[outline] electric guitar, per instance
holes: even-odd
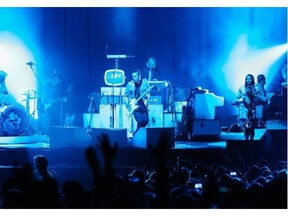
[[[44,110],[46,111],[55,103],[60,101],[65,102],[67,102],[67,97],[65,96],[63,97],[62,97],[54,99],[50,99],[49,102],[44,104]]]
[[[140,100],[147,95],[154,86],[155,85],[153,85],[149,86],[137,99],[134,98],[130,100],[128,104],[126,104],[126,108],[128,111],[129,112],[125,114],[129,117],[133,114],[133,113],[139,106],[137,104],[139,100]]]

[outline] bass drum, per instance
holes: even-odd
[[[20,106],[15,105],[11,105],[9,106],[2,106],[0,109],[0,135],[9,136],[15,136],[19,135],[23,132],[27,125],[27,118],[25,110]]]

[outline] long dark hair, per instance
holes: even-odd
[[[255,84],[255,80],[253,75],[251,74],[247,74],[245,78],[245,87],[247,87],[248,83],[247,82],[247,78],[249,77],[253,78],[252,79],[251,85],[254,86]]]

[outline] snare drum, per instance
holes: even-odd
[[[26,127],[27,125],[27,118],[26,114],[25,109],[20,106],[16,105],[12,105],[8,106],[4,106],[0,107],[0,135],[9,136],[16,136],[22,133]]]

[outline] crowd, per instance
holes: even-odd
[[[217,164],[206,164],[200,161],[194,164],[186,160],[184,161],[177,157],[176,163],[171,165],[168,159],[167,143],[171,142],[171,137],[163,132],[156,147],[148,146],[150,150],[156,159],[157,165],[152,170],[136,169],[126,176],[119,175],[113,164],[118,148],[117,143],[110,143],[108,135],[102,134],[98,139],[94,146],[88,147],[85,152],[85,157],[88,165],[93,173],[94,188],[87,188],[75,179],[67,180],[60,186],[57,175],[49,166],[48,159],[43,155],[35,156],[33,165],[25,165],[20,169],[15,169],[14,175],[6,178],[2,185],[0,197],[0,207],[4,209],[129,209],[287,209],[287,162],[279,162],[277,167],[271,166],[267,160],[262,159],[245,170],[241,170]],[[95,150],[100,149],[104,159],[104,166],[101,166]]]

